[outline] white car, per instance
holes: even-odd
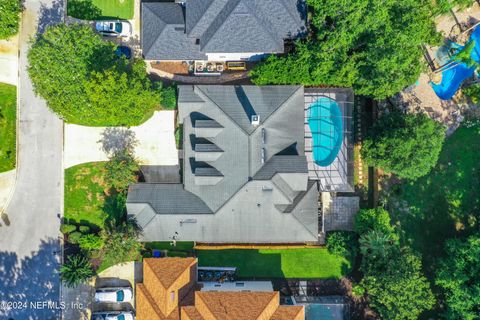
[[[131,24],[127,21],[118,20],[114,21],[97,21],[95,24],[96,31],[105,36],[126,37],[131,36],[132,30]]]
[[[101,312],[93,313],[91,319],[94,320],[134,320],[135,318],[132,312],[126,311],[120,311],[122,312],[114,311],[109,311],[105,312]]]
[[[132,289],[128,287],[108,287],[106,288],[100,288],[96,290],[95,295],[95,301],[98,302],[126,302],[130,302],[133,296]]]

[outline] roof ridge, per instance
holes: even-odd
[[[277,40],[274,36],[270,31],[273,27],[273,26],[270,28],[264,24],[264,23],[255,13],[247,3],[248,2],[242,2],[248,10],[253,17],[258,21],[261,26],[263,26],[263,29],[268,36],[275,42],[281,46],[285,45],[282,43],[277,42]],[[283,37],[282,40],[283,42]],[[241,1],[243,0],[239,0]]]
[[[211,39],[221,26],[223,26],[225,22],[230,15],[231,13],[238,5],[242,0],[227,0],[227,1],[222,9],[217,15],[216,17],[208,27],[202,34],[199,38],[201,38],[206,34],[208,34],[208,32],[212,27],[218,18],[219,20],[220,18],[220,14],[226,9],[224,8],[228,8],[228,4],[232,3],[235,1],[236,3],[228,13],[228,14],[223,20],[217,28],[216,26],[216,31],[209,38],[205,43],[206,44],[201,44],[205,41],[200,41],[200,50],[202,50],[203,51],[205,47]]]

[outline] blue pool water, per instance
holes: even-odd
[[[344,306],[332,305],[318,304],[312,303],[314,304],[305,304],[305,320],[344,320]]]
[[[308,124],[312,133],[313,146],[313,157],[316,164],[320,166],[328,166],[334,161],[341,147],[343,139],[343,126],[341,110],[335,101],[327,97],[321,97],[309,106],[307,113]]]
[[[431,86],[439,98],[443,100],[447,100],[451,99],[460,87],[463,81],[471,77],[474,73],[476,67],[468,67],[465,63],[461,63],[453,67],[446,67],[446,70],[442,72],[442,80],[440,84],[436,84],[431,81]],[[470,38],[470,41],[475,41],[475,45],[470,57],[477,62],[480,62],[480,29],[478,26],[473,32]],[[463,47],[458,44],[458,48],[460,51]]]

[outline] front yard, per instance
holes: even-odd
[[[338,279],[345,275],[350,271],[351,265],[347,259],[329,253],[326,248],[295,248],[291,249],[261,249],[257,250],[251,249],[206,250],[196,250],[199,261],[199,266],[230,267],[237,267],[237,275],[241,278],[301,278],[305,279],[312,278]]]
[[[15,168],[16,154],[16,87],[12,85],[0,83],[0,172],[3,172],[11,170]]]
[[[105,221],[108,216],[108,207],[106,199],[108,199],[109,187],[104,183],[105,166],[105,162],[93,162],[75,166],[65,170],[65,218],[68,223],[73,223],[90,226],[99,229],[103,228]]]
[[[134,0],[69,0],[67,3],[67,9],[68,15],[76,18],[88,20],[113,18],[118,19],[132,19],[134,15]]]

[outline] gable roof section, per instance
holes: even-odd
[[[185,22],[182,5],[174,3],[162,3],[153,2],[149,3],[142,3],[142,24],[141,33],[142,48],[145,59],[172,60],[204,59],[207,57],[199,51],[199,46],[195,44],[195,39],[190,39],[186,36],[185,29]]]
[[[250,134],[259,127],[251,124],[251,116],[256,115],[260,116],[260,121],[264,123],[270,115],[285,104],[292,95],[302,87],[298,86],[264,86],[214,85],[199,85],[195,87],[197,93],[203,94],[207,99],[211,101],[245,132]]]
[[[212,212],[206,204],[197,196],[192,193],[185,190],[182,184],[160,184],[139,183],[130,185],[127,198],[127,202],[132,203],[147,203],[159,214],[181,214],[185,213],[200,214],[208,214]],[[145,226],[153,218],[149,212],[142,210],[137,222],[145,222]]]
[[[305,314],[304,307],[302,306],[286,306],[281,305],[277,309],[270,320],[304,320],[305,318]]]
[[[155,279],[144,279],[144,282],[148,282],[152,281],[156,282],[156,280],[166,289],[170,288],[171,285],[174,284],[181,275],[196,262],[195,258],[147,258],[143,259],[144,267],[150,268],[155,276]]]
[[[213,314],[214,319],[224,319],[247,320],[263,318],[270,319],[269,312],[273,314],[279,303],[279,292],[216,292],[210,291],[206,292],[200,291],[195,293],[195,304],[199,313],[208,318],[207,313]],[[203,310],[202,306],[204,306],[209,310]]]
[[[253,177],[254,180],[269,180],[277,173],[308,173],[308,165],[305,156],[287,155],[276,155],[271,158]]]

